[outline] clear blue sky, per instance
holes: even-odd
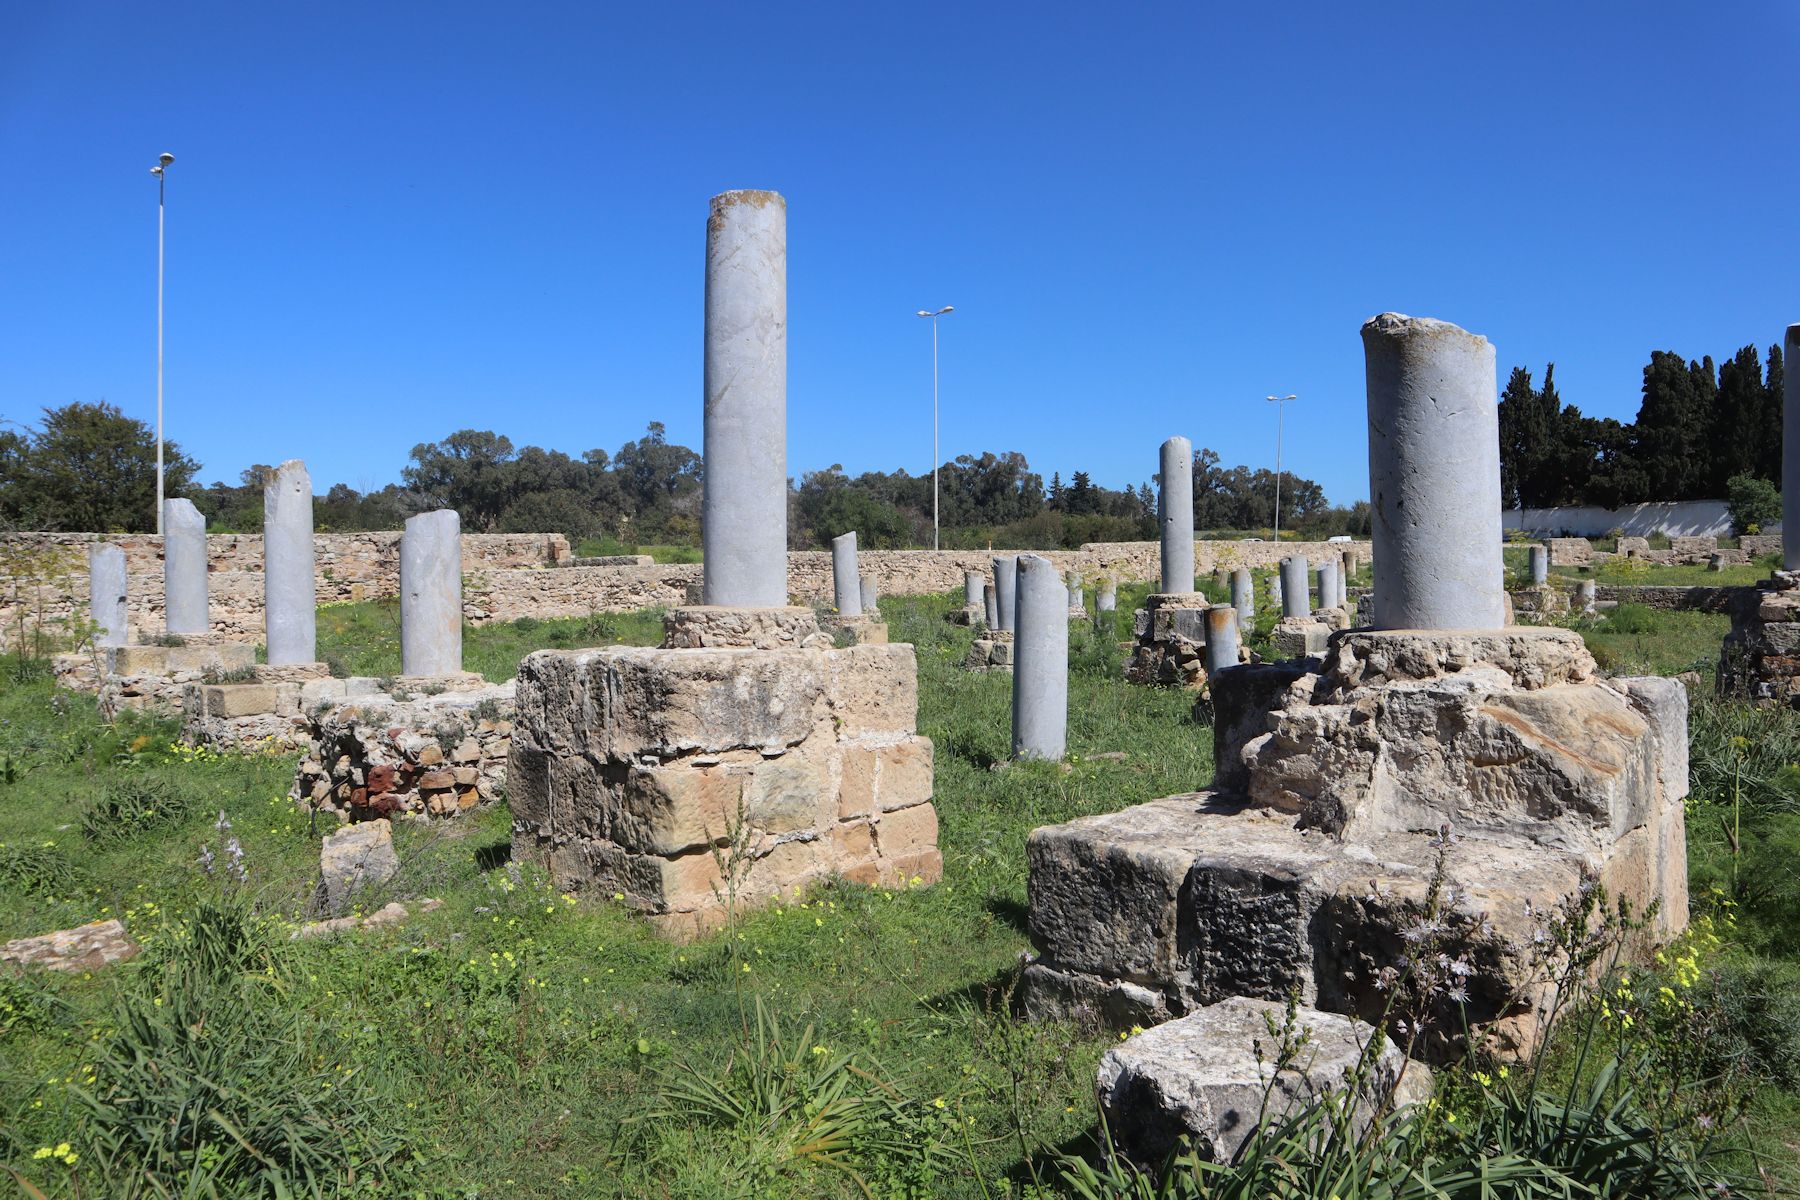
[[[1044,476],[1084,469],[1111,486],[1149,478],[1160,440],[1178,432],[1238,463],[1271,464],[1275,424],[1265,394],[1295,392],[1285,461],[1343,503],[1367,494],[1360,321],[1383,309],[1450,319],[1494,340],[1501,368],[1555,360],[1562,394],[1592,414],[1631,418],[1649,349],[1722,355],[1800,320],[1795,121],[1800,111],[1800,3],[1579,3],[1318,5],[244,4],[12,3],[1,42],[0,419],[30,422],[43,406],[106,399],[149,421],[154,413],[155,154],[177,154],[169,179],[168,429],[214,480],[256,462],[305,457],[318,489],[393,481],[414,444],[469,426],[572,452],[617,446],[657,418],[675,439],[700,447],[702,247],[708,196],[731,187],[775,188],[790,202],[790,469],[930,469],[929,330],[913,311],[943,305],[943,454],[1018,448]]]

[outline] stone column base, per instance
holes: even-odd
[[[1012,673],[1014,661],[1014,635],[1012,631],[985,629],[974,640],[964,662],[965,669],[980,672],[995,670]]]
[[[1723,644],[1718,675],[1719,694],[1758,703],[1800,707],[1800,573],[1777,571],[1768,582],[1739,594],[1731,609],[1731,629]]]
[[[915,735],[917,684],[912,646],[897,644],[830,649],[632,648],[534,652],[521,663],[508,774],[515,859],[543,864],[559,889],[628,903],[672,936],[691,936],[722,923],[734,911],[792,897],[828,877],[895,888],[933,882],[942,875],[932,790],[932,743]]]
[[[698,605],[676,608],[665,619],[664,647],[669,648],[726,647],[768,649],[800,647],[819,649],[830,647],[832,639],[821,630],[816,613],[806,607],[748,608]]]
[[[1666,941],[1686,927],[1688,909],[1683,799],[1687,789],[1686,692],[1670,679],[1602,680],[1577,634],[1548,628],[1486,632],[1352,631],[1334,634],[1323,660],[1244,667],[1223,674],[1214,689],[1216,788],[1034,831],[1029,840],[1031,931],[1042,957],[1025,974],[1027,1009],[1039,1016],[1089,1010],[1119,1024],[1151,1024],[1233,996],[1279,999],[1294,990],[1312,1008],[1375,1019],[1389,1002],[1380,979],[1419,922],[1441,860],[1452,899],[1440,924],[1443,952],[1470,965],[1466,1013],[1444,1013],[1426,1054],[1453,1057],[1464,1014],[1497,1053],[1524,1053],[1535,1045],[1546,998],[1543,965],[1529,961],[1536,921],[1596,881],[1650,919],[1647,941]]]

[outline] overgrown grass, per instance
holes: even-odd
[[[515,676],[519,659],[532,650],[551,647],[569,648],[612,644],[655,645],[662,637],[662,613],[657,609],[621,613],[594,613],[579,617],[542,620],[526,617],[514,621],[464,626],[464,669],[476,672],[493,682],[503,682]],[[401,673],[399,607],[397,598],[336,604],[318,610],[318,654],[336,676],[389,677]]]
[[[573,551],[577,557],[596,557],[622,555],[650,555],[658,564],[693,564],[703,561],[701,549],[695,546],[679,545],[623,543],[609,535],[600,539],[584,538]]]
[[[36,682],[0,692],[0,752],[22,766],[0,783],[0,863],[0,937],[34,933],[116,914],[153,950],[138,962],[87,977],[0,977],[0,1158],[51,1196],[111,1195],[121,1168],[156,1161],[155,1116],[174,1099],[123,1111],[119,1104],[154,1084],[166,1098],[224,1084],[256,1102],[221,1113],[292,1129],[283,1157],[254,1142],[302,1190],[307,1162],[329,1196],[983,1197],[1077,1193],[1053,1168],[1060,1154],[1092,1147],[1094,1063],[1116,1035],[1074,1025],[1018,1023],[1009,1010],[1026,939],[1024,841],[1031,828],[1206,785],[1212,774],[1210,731],[1193,723],[1189,694],[1124,685],[1120,649],[1142,590],[1123,588],[1111,629],[1072,625],[1069,764],[1008,764],[1011,678],[962,671],[970,632],[944,621],[948,598],[890,598],[881,603],[893,637],[916,647],[923,732],[934,740],[945,882],[929,889],[828,886],[783,907],[744,915],[726,932],[683,947],[660,941],[619,906],[559,898],[535,872],[508,865],[506,812],[395,830],[403,867],[391,895],[442,898],[443,907],[392,930],[291,943],[284,926],[309,914],[319,836],[285,799],[294,759],[222,759],[171,750],[172,726],[136,716],[106,727],[87,704]],[[1791,1011],[1799,922],[1785,899],[1787,821],[1799,822],[1800,714],[1696,706],[1690,832],[1697,894],[1730,888],[1739,920],[1710,985],[1736,1039],[1720,1046],[1771,1067],[1750,1120],[1771,1157],[1794,1147],[1800,1107],[1786,1077],[1795,1051],[1756,1018]],[[207,982],[210,1016],[168,1004],[176,963],[219,889],[192,865],[222,809],[247,852],[249,900],[279,924],[255,929],[247,960],[225,983]],[[112,786],[163,779],[192,802],[145,820],[131,840],[87,839],[80,819]],[[324,609],[320,637],[360,673],[391,674],[378,605]],[[496,678],[577,621],[470,630],[470,665],[490,637]],[[258,1165],[215,1128],[192,1157],[231,1195],[258,1194]],[[1668,667],[1700,654],[1701,631],[1658,617],[1654,629],[1593,636],[1645,639],[1644,658]],[[155,1046],[177,1071],[139,1079],[129,1045]],[[613,629],[655,641],[655,615],[636,614]],[[1738,813],[1736,852],[1720,819]]]
[[[1709,680],[1716,674],[1722,642],[1731,625],[1727,614],[1661,610],[1635,604],[1621,604],[1594,617],[1572,616],[1562,623],[1577,630],[1603,670],[1616,675],[1673,675],[1692,671]]]

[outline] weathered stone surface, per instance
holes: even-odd
[[[668,648],[751,648],[762,649],[823,648],[831,645],[830,638],[823,633],[812,610],[804,607],[748,608],[713,606],[685,606],[673,610],[665,620],[664,646]]]
[[[1097,1090],[1107,1124],[1127,1156],[1155,1168],[1184,1140],[1206,1161],[1229,1163],[1260,1124],[1280,1122],[1332,1094],[1341,1102],[1352,1078],[1362,1079],[1362,1092],[1352,1099],[1353,1126],[1359,1134],[1390,1099],[1397,1108],[1429,1098],[1431,1076],[1371,1026],[1348,1017],[1302,1008],[1289,1030],[1282,1003],[1242,998],[1223,1001],[1133,1036],[1104,1055],[1098,1071]],[[1305,1039],[1287,1070],[1274,1070],[1283,1031],[1295,1042]],[[1375,1037],[1383,1037],[1378,1050],[1369,1050]]]
[[[1328,647],[1332,626],[1315,614],[1303,617],[1284,617],[1278,621],[1271,634],[1271,642],[1277,653],[1291,659],[1323,655]]]
[[[893,886],[940,878],[929,741],[916,736],[916,668],[911,645],[865,645],[827,650],[613,649],[533,654],[521,666],[507,780],[517,860],[543,863],[561,889],[625,899],[673,936],[690,936],[715,925],[731,905],[764,903],[829,876]]]
[[[1334,640],[1325,664],[1328,689],[1375,686],[1387,682],[1430,680],[1478,668],[1495,668],[1519,688],[1532,689],[1591,680],[1596,673],[1594,662],[1578,632],[1558,628],[1512,628],[1491,632],[1402,631],[1352,631]]]
[[[478,675],[464,673],[445,677],[402,677],[383,690],[374,679],[322,680],[303,685],[301,701],[308,743],[289,795],[303,807],[317,807],[354,820],[401,815],[454,816],[495,798],[506,785],[514,712],[514,683],[489,684]],[[443,795],[452,789],[472,790],[475,799],[465,805],[462,795]]]
[[[1592,563],[1594,555],[1593,546],[1586,538],[1567,537],[1565,538],[1550,538],[1546,541],[1551,566],[1586,566]]]
[[[1305,1004],[1375,1017],[1388,1002],[1377,975],[1397,958],[1407,928],[1418,922],[1442,848],[1426,833],[1391,833],[1373,848],[1296,827],[1282,815],[1213,793],[1196,793],[1034,831],[1029,841],[1031,933],[1042,954],[1027,985],[1050,984],[1049,990],[1027,998],[1032,1012],[1050,1016],[1058,1003],[1091,1004],[1105,1016],[1111,980],[1139,989],[1130,1006],[1164,1020],[1235,995],[1278,1000],[1297,992]],[[1464,839],[1443,856],[1450,898],[1450,954],[1466,953],[1474,966],[1467,1017],[1474,1024],[1502,1021],[1505,1039],[1525,1041],[1543,994],[1528,951],[1534,929],[1524,902],[1546,911],[1581,885],[1585,864],[1574,854]],[[1630,887],[1630,879],[1602,879]]]
[[[33,937],[14,939],[0,946],[0,963],[68,972],[83,972],[135,957],[142,949],[128,936],[120,920],[109,919]]]
[[[323,910],[335,916],[344,914],[362,894],[381,887],[398,873],[399,863],[392,841],[391,825],[386,819],[346,825],[326,836],[321,845],[319,904]]]

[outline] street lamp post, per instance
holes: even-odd
[[[1275,541],[1279,543],[1280,523],[1280,506],[1283,409],[1286,402],[1296,400],[1298,396],[1291,394],[1284,397],[1267,396],[1265,400],[1277,404],[1278,426],[1275,480],[1275,498],[1273,536]]]
[[[955,311],[953,306],[947,305],[935,311],[919,310],[917,316],[931,319],[933,348],[933,465],[932,469],[933,489],[933,550],[939,549],[939,433],[938,410],[938,317]]]
[[[156,477],[156,493],[155,530],[160,536],[163,532],[164,474],[164,437],[163,433],[164,405],[164,195],[167,168],[175,159],[173,154],[165,152],[159,156],[159,164],[149,170],[158,180],[157,339]]]

